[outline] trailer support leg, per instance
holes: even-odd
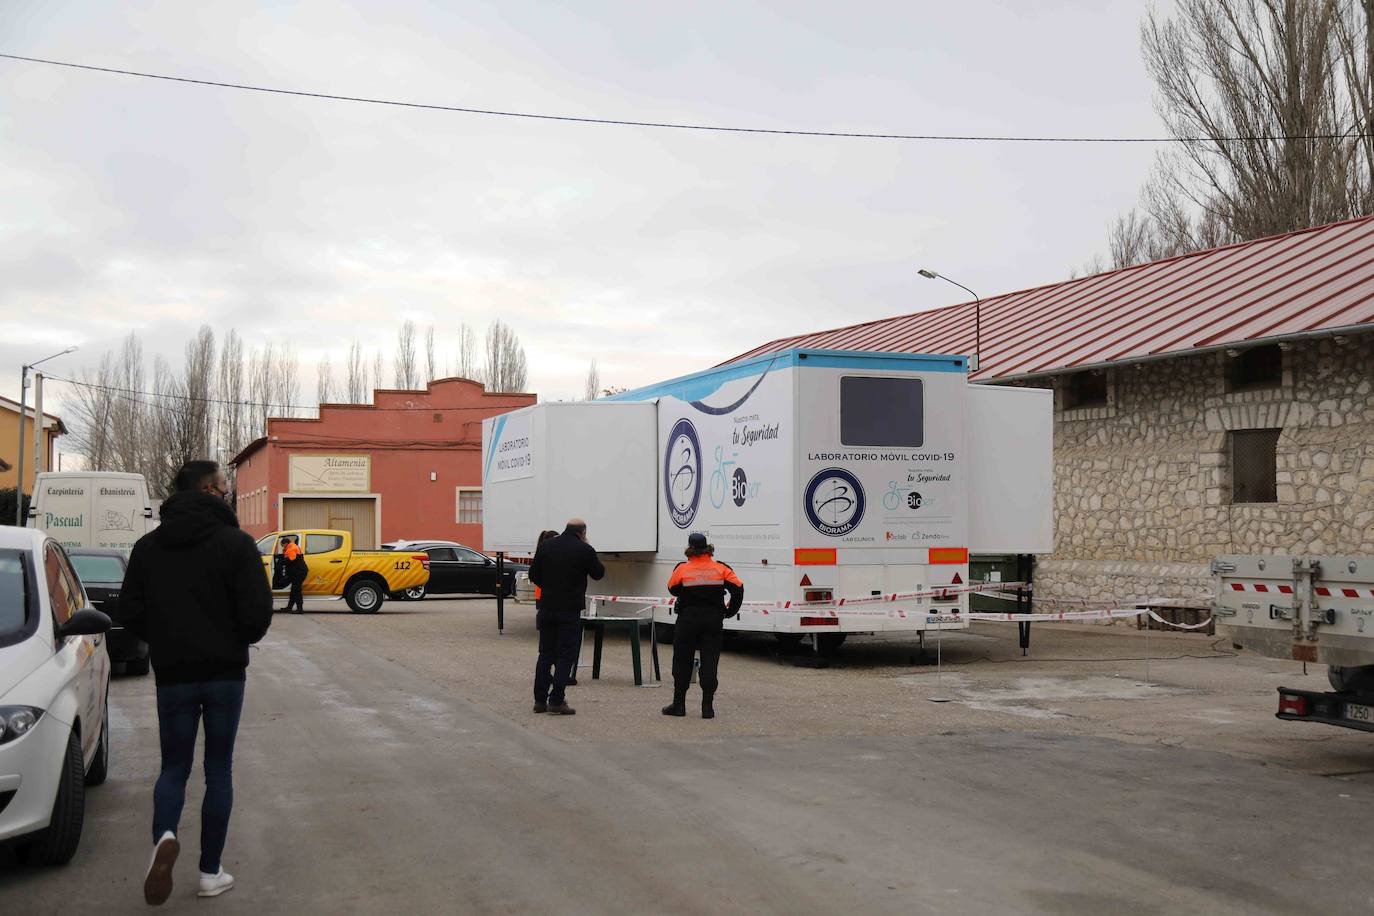
[[[496,555],[496,592],[498,635],[503,635],[504,629],[504,552],[498,551]]]

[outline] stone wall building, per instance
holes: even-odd
[[[1055,464],[1056,553],[1037,562],[1037,594],[1073,598],[1195,597],[1210,592],[1210,558],[1227,553],[1348,553],[1374,556],[1374,333],[1267,345],[1280,367],[1260,382],[1238,388],[1231,382],[1243,353],[1214,352],[1100,370],[1108,401],[1106,405],[1072,408],[1071,376],[1056,376]]]
[[[1205,600],[1212,587],[1209,561],[1223,553],[1374,554],[1374,218],[1366,218],[1184,256],[961,305],[774,341],[745,356],[795,347],[934,353],[982,353],[974,381],[1055,389],[1055,552],[1036,559],[1037,598],[1127,601],[1153,597]]]

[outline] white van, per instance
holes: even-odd
[[[28,527],[40,529],[67,548],[80,547],[112,548],[129,551],[138,539],[157,525],[143,475],[132,473],[76,471],[39,474],[34,487],[35,496],[29,510]]]

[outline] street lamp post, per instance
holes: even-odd
[[[21,396],[19,412],[19,442],[17,464],[15,525],[20,527],[24,524],[22,498],[26,433],[25,419],[27,390],[30,370],[45,362],[76,351],[79,347],[71,346],[58,353],[22,366],[21,377]],[[41,415],[36,411],[34,423],[34,434],[39,448],[41,448],[43,431]],[[35,482],[37,470],[37,457],[35,462]]]
[[[980,368],[981,360],[981,335],[980,322],[981,298],[969,288],[937,272],[922,268],[917,271],[922,276],[928,279],[941,279],[964,290],[974,297],[975,303],[975,353],[971,361],[970,372],[976,372]]]

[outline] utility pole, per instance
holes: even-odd
[[[24,525],[23,511],[24,457],[26,446],[26,401],[29,366],[24,364],[21,373],[21,396],[19,412],[19,427],[15,511],[15,526],[20,527]]]
[[[29,373],[38,365],[63,355],[76,351],[79,347],[71,346],[56,354],[22,366],[21,379],[21,396],[19,414],[19,442],[17,464],[15,525],[21,527],[25,524],[23,509],[24,458],[26,442],[26,399]],[[39,467],[42,441],[41,404],[35,412],[34,426],[36,443],[35,454],[35,468]],[[37,396],[41,399],[41,390]]]
[[[44,456],[43,391],[43,373],[36,371],[34,375],[34,388],[35,392],[34,411],[34,461],[33,465],[35,480],[34,489],[36,493],[37,478],[44,470]]]

